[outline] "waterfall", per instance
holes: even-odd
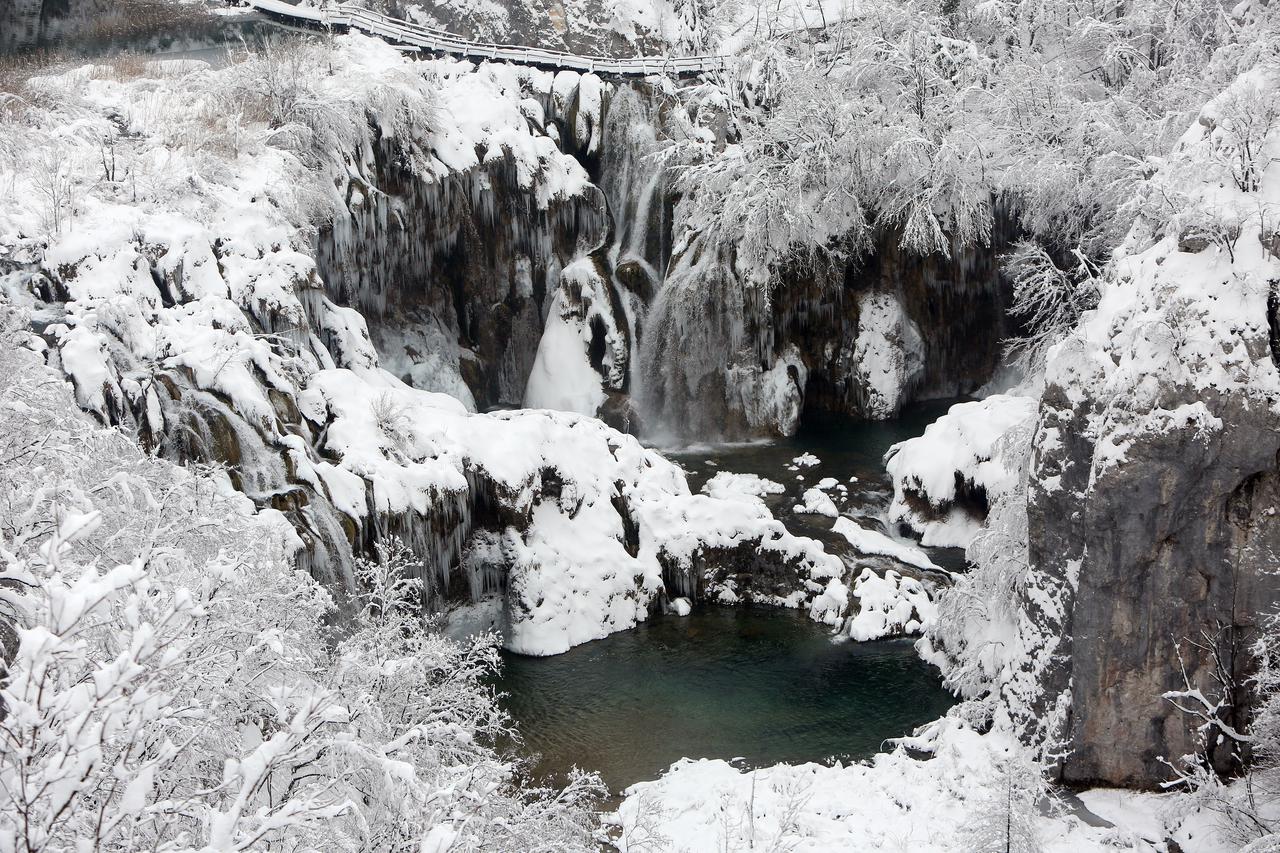
[[[610,99],[604,119],[600,182],[611,217],[612,231],[608,254],[611,282],[632,349],[624,388],[629,392],[634,411],[644,398],[645,373],[641,365],[641,354],[650,302],[660,285],[671,253],[671,224],[669,215],[671,182],[668,170],[655,158],[661,147],[658,139],[660,120],[660,92],[645,84],[620,86]]]

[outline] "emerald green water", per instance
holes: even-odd
[[[528,752],[535,754],[534,774],[554,778],[573,766],[599,771],[613,793],[635,782],[655,778],[681,757],[741,759],[744,766],[865,758],[880,750],[885,739],[903,735],[943,714],[955,700],[940,686],[937,672],[917,658],[909,639],[867,643],[833,642],[824,628],[798,613],[768,609],[703,606],[687,617],[666,616],[546,659],[507,655],[502,685],[505,706],[517,722]]]
[[[681,757],[738,759],[743,766],[866,758],[880,751],[886,739],[902,736],[943,714],[955,700],[941,687],[938,672],[918,659],[910,639],[862,643],[833,641],[827,628],[809,620],[804,613],[763,608],[726,608],[699,604],[689,617],[659,616],[637,627],[545,659],[508,655],[498,688],[507,694],[503,701],[522,735],[536,775],[556,779],[574,766],[599,772],[612,791],[658,776]],[[949,404],[943,401],[909,409],[896,421],[875,423],[835,417],[810,418],[794,438],[768,442],[669,448],[663,452],[683,466],[695,491],[718,471],[760,474],[787,487],[785,494],[767,496],[766,503],[791,532],[820,539],[831,554],[850,551],[845,540],[831,533],[832,519],[792,511],[805,489],[830,476],[846,487],[844,492],[830,491],[841,513],[893,534],[881,523],[893,492],[881,459],[892,444],[920,434]],[[928,549],[932,561],[945,568],[963,570],[963,553],[955,550]],[[803,453],[816,455],[818,465],[794,467],[791,460]]]

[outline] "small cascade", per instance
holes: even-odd
[[[268,447],[265,441],[231,406],[213,393],[190,387],[183,387],[180,399],[167,401],[164,421],[172,425],[165,435],[167,445],[161,448],[169,456],[183,463],[196,462],[224,465],[234,486],[257,503],[264,504],[274,495],[289,489],[288,477],[279,451]]]
[[[451,575],[462,559],[464,547],[471,532],[473,516],[471,491],[449,492],[437,495],[435,508],[426,517],[413,512],[375,514],[365,533],[369,540],[364,546],[370,550],[378,541],[395,538],[407,545],[421,562],[421,579],[423,583],[423,604],[430,610],[436,610],[448,597]]]
[[[608,202],[613,227],[610,260],[614,268],[627,261],[641,261],[651,269],[665,270],[670,256],[671,234],[667,200],[671,190],[670,177],[658,158],[661,147],[657,137],[660,118],[652,91],[638,86],[622,86],[613,94],[606,112],[600,158],[600,185]]]
[[[195,462],[224,466],[232,485],[259,506],[279,510],[292,521],[305,545],[297,556],[298,565],[336,594],[341,609],[344,597],[355,592],[351,546],[340,514],[324,496],[293,481],[280,448],[271,446],[243,417],[217,395],[200,389],[183,386],[177,400],[166,399],[164,418],[169,425],[160,453],[183,464]]]
[[[306,547],[297,557],[299,567],[321,583],[334,594],[340,611],[345,603],[342,593],[348,598],[357,593],[351,548],[343,516],[322,496],[307,493],[308,502],[295,510],[285,512],[303,537]]]
[[[740,408],[733,403],[736,389],[729,387],[727,369],[735,362],[772,366],[770,349],[760,333],[769,329],[757,320],[758,294],[743,287],[720,247],[706,246],[695,236],[694,245],[675,258],[648,312],[647,331],[641,339],[640,358],[642,372],[640,409],[648,430],[658,440],[686,436],[733,438],[747,432]]]
[[[647,85],[620,86],[610,99],[604,120],[599,182],[608,204],[612,228],[607,258],[620,321],[624,323],[631,350],[625,384],[635,410],[635,401],[643,399],[644,372],[640,367],[640,351],[650,304],[661,283],[671,255],[671,180],[667,168],[657,159],[661,148],[658,136],[661,121],[659,92]],[[620,426],[634,428],[630,416]]]

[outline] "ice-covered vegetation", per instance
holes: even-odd
[[[42,364],[40,342],[24,329],[26,317],[5,308],[0,353],[0,498],[7,510],[0,538],[5,670],[0,731],[0,846],[7,850],[392,849],[525,850],[590,849],[590,807],[598,788],[588,776],[557,792],[521,788],[514,764],[493,750],[508,725],[486,680],[498,663],[491,635],[461,646],[431,631],[418,607],[413,554],[394,544],[356,566],[362,587],[352,619],[335,634],[325,627],[332,600],[317,582],[293,567],[299,537],[278,511],[255,509],[220,470],[191,470],[148,456],[128,436],[96,425],[79,410],[68,386]]]

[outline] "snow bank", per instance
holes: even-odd
[[[922,762],[901,748],[879,754],[866,764],[824,766],[819,764],[779,765],[745,772],[724,761],[682,759],[659,780],[632,785],[617,812],[607,818],[619,832],[615,842],[623,853],[659,849],[676,853],[750,849],[824,852],[829,851],[909,850],[913,853],[968,853],[975,849],[968,833],[976,814],[987,807],[989,791],[1000,789],[1004,781],[999,769],[1018,749],[1005,737],[994,734],[981,735],[954,719],[944,718],[911,744],[931,750],[934,757]],[[1124,849],[1154,853],[1158,848],[1130,829],[1093,827],[1072,815],[1037,818],[1046,853],[1070,853]]]
[[[867,529],[848,517],[839,517],[833,526],[833,531],[843,536],[858,553],[865,555],[875,555],[886,556],[908,565],[921,569],[941,571],[939,567],[920,549],[894,539],[878,531]]]
[[[588,359],[589,328],[566,317],[565,304],[558,293],[553,299],[532,371],[529,377],[525,394],[525,406],[533,408],[545,408],[578,413],[591,416],[596,414],[605,399],[600,376],[592,367]]]
[[[762,368],[758,363],[734,364],[726,370],[726,391],[732,408],[740,410],[750,430],[755,434],[793,435],[798,427],[803,401],[803,394],[808,372],[798,348],[792,343],[776,358],[768,369]]]
[[[894,497],[888,513],[891,523],[902,523],[921,534],[922,545],[965,547],[981,529],[989,502],[1016,485],[1016,467],[1000,457],[997,451],[998,440],[1010,430],[1034,417],[1038,403],[1034,398],[995,395],[984,400],[957,404],[930,426],[923,435],[894,445],[888,452],[886,466],[894,484]]]
[[[610,303],[609,284],[600,274],[591,258],[583,258],[571,264],[562,271],[547,314],[546,324],[526,389],[525,402],[526,407],[554,409],[595,416],[605,399],[605,386],[620,390],[624,386],[628,354],[626,336],[616,325]],[[597,337],[600,348],[599,369],[590,362],[590,350]]]

